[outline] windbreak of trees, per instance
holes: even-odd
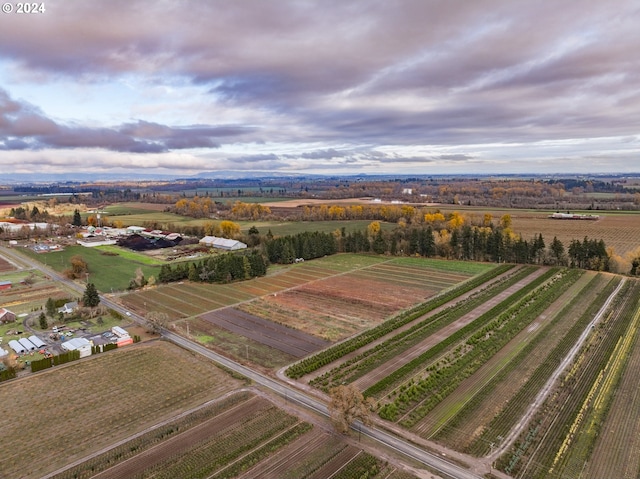
[[[158,275],[158,282],[165,283],[187,279],[191,281],[215,283],[225,283],[233,281],[242,280],[265,275],[267,270],[267,262],[262,254],[258,250],[254,250],[249,254],[238,254],[228,253],[210,257],[199,262],[191,263],[181,263],[174,266],[167,264],[162,266]]]
[[[305,260],[312,259],[334,254],[339,252],[338,245],[335,235],[331,233],[315,232],[304,232],[299,234],[267,239],[265,247],[268,258],[271,263],[289,264],[294,263],[296,259],[301,258]]]

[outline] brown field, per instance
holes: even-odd
[[[300,358],[325,347],[330,343],[298,330],[290,328],[232,308],[225,308],[202,315],[201,318],[216,325],[257,342],[270,346],[296,358]]]
[[[0,385],[0,428],[5,446],[0,457],[0,470],[5,477],[37,478],[158,422],[239,387],[242,383],[215,367],[211,362],[165,342],[154,342],[98,355]]]
[[[597,211],[592,212],[600,215],[600,219],[596,221],[580,220],[561,220],[547,219],[548,214],[520,212],[515,210],[508,213],[512,216],[513,231],[522,235],[524,239],[529,239],[541,232],[548,247],[555,235],[562,242],[567,250],[571,240],[583,240],[585,236],[591,239],[603,239],[607,247],[613,247],[617,254],[622,255],[635,249],[640,246],[640,214],[603,214]]]
[[[36,305],[30,303],[38,302],[38,306],[43,306],[48,298],[57,299],[67,298],[71,296],[70,294],[57,287],[55,283],[49,282],[47,283],[39,283],[32,286],[16,285],[12,288],[4,291],[0,291],[0,306],[9,308],[18,312],[24,312],[23,309],[30,310]]]
[[[12,263],[8,261],[4,258],[0,256],[0,272],[4,272],[13,271],[16,269]]]
[[[254,364],[270,369],[276,369],[295,361],[295,357],[263,343],[232,332],[197,317],[174,323],[173,327],[175,331],[184,336],[197,341],[206,346],[214,349],[218,352],[224,354],[242,362],[249,360]]]

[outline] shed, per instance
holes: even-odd
[[[41,339],[34,335],[33,335],[28,338],[31,343],[38,349],[41,349],[46,347],[46,343],[44,343]]]
[[[11,289],[12,285],[12,282],[10,281],[0,281],[0,290],[6,290]]]
[[[66,351],[71,351],[78,350],[80,353],[80,358],[86,357],[91,355],[91,342],[84,338],[74,338],[61,344],[62,349]]]
[[[8,351],[4,350],[1,346],[0,348],[0,358],[1,358],[8,355],[9,354]]]
[[[37,347],[26,338],[21,338],[17,341],[28,351],[35,351]]]
[[[10,340],[8,344],[11,349],[17,354],[22,354],[26,353],[26,351],[22,344],[15,340]]]

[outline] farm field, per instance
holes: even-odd
[[[8,477],[37,478],[152,425],[224,394],[241,386],[243,382],[233,378],[204,359],[165,342],[155,342],[114,351],[58,367],[21,379],[0,384],[0,428],[4,438],[11,438],[11,448],[4,448],[0,457],[0,471]]]
[[[60,273],[70,267],[70,261],[71,257],[78,255],[84,258],[88,265],[89,275],[89,280],[94,283],[99,291],[108,292],[115,290],[126,290],[131,279],[135,277],[136,268],[141,268],[146,278],[157,275],[160,267],[149,265],[149,261],[137,262],[132,255],[127,255],[125,251],[122,256],[109,250],[102,250],[95,248],[87,248],[79,245],[67,247],[62,251],[38,254],[27,248],[22,249],[21,252],[55,270]]]
[[[617,254],[622,255],[635,249],[640,245],[638,241],[640,237],[640,214],[625,214],[603,213],[598,211],[590,212],[601,216],[597,221],[571,220],[561,220],[547,219],[547,215],[520,213],[513,210],[512,214],[513,230],[517,233],[522,234],[523,238],[528,239],[541,232],[546,243],[550,244],[554,236],[561,240],[567,249],[571,240],[583,240],[585,236],[591,239],[603,239],[607,247],[613,247]]]
[[[122,297],[123,305],[143,315],[147,311],[165,311],[169,316],[177,330],[197,339],[204,344],[230,352],[233,356],[245,359],[252,350],[251,359],[267,367],[280,366],[308,354],[335,341],[380,323],[387,317],[435,295],[442,291],[468,279],[477,273],[491,269],[493,265],[441,261],[416,258],[392,258],[347,254],[333,256],[275,269],[268,276],[234,284],[218,285],[185,282],[133,293]],[[257,334],[256,321],[269,326],[261,332],[274,331],[284,327],[283,331],[307,337],[306,346],[300,348],[285,344],[272,334]],[[270,351],[277,356],[274,360],[267,359]],[[224,329],[224,341],[218,336]]]
[[[546,478],[577,477],[588,469],[593,472],[602,471],[605,477],[637,477],[638,465],[636,454],[632,448],[637,440],[634,430],[636,423],[632,418],[638,415],[637,405],[623,412],[614,410],[613,405],[628,401],[633,404],[633,394],[626,398],[621,394],[626,390],[618,387],[637,354],[637,331],[640,319],[640,305],[638,299],[640,292],[640,282],[627,280],[609,312],[595,328],[596,334],[590,335],[584,348],[580,350],[569,370],[555,387],[544,403],[540,412],[533,417],[512,448],[499,459],[502,467],[516,477]],[[601,442],[606,439],[611,440],[606,445]],[[614,445],[622,445],[619,451]]]
[[[204,314],[200,317],[206,321],[255,341],[279,350],[296,358],[303,357],[329,345],[330,343],[300,331],[243,312],[232,308],[224,308]]]
[[[16,269],[14,265],[3,257],[1,255],[0,258],[0,273],[4,273],[9,271],[13,271]]]
[[[640,356],[637,340],[640,326],[640,282],[614,275],[573,269],[528,266],[506,272],[462,300],[452,292],[450,301],[410,320],[397,323],[400,327],[386,327],[386,335],[374,335],[370,341],[359,340],[362,334],[292,365],[286,373],[326,392],[333,386],[351,383],[376,400],[380,419],[393,422],[410,433],[478,458],[488,457],[505,437],[514,437],[514,446],[500,450],[499,469],[516,477],[578,477],[581,470],[597,471],[584,477],[637,477],[640,464],[625,443],[638,450],[636,421],[624,420],[640,414],[640,396],[634,393],[633,366]],[[581,337],[587,340],[568,370],[546,393],[550,381]],[[542,393],[543,406],[529,413],[528,408]],[[620,453],[609,450],[612,443],[619,444]],[[606,430],[608,441],[600,437]]]
[[[13,286],[9,289],[0,291],[0,307],[8,308],[13,312],[17,314],[29,313],[43,306],[46,301],[50,297],[56,299],[75,297],[74,294],[62,288],[59,284],[44,277],[44,275],[34,271],[13,271],[6,273],[0,273],[0,281],[11,281]],[[27,278],[29,278],[29,283],[24,284],[20,282]]]

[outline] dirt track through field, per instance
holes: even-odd
[[[354,382],[357,388],[363,391],[375,384],[393,372],[431,348],[473,321],[527,285],[546,272],[547,268],[540,268],[531,274],[492,298],[454,322],[444,327],[436,333],[390,360]]]

